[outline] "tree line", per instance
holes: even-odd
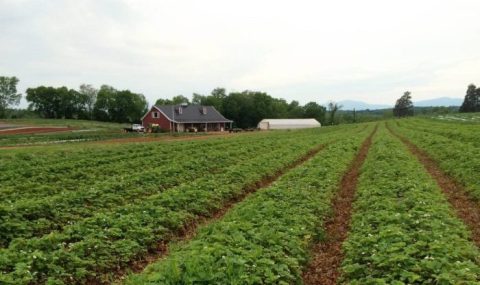
[[[213,106],[222,114],[227,118],[234,121],[235,126],[242,128],[255,127],[263,118],[314,118],[323,124],[331,124],[335,123],[335,114],[342,107],[332,101],[327,108],[312,101],[302,106],[299,102],[294,100],[289,102],[283,99],[274,98],[264,92],[247,90],[240,92],[233,92],[227,93],[224,88],[216,88],[209,94],[205,95],[194,93],[190,99],[182,95],[175,96],[170,99],[158,99],[154,105],[193,104]]]
[[[26,99],[29,104],[29,109],[39,113],[42,117],[48,118],[85,119],[123,123],[128,122],[137,122],[148,109],[148,103],[143,95],[131,92],[130,90],[118,90],[111,86],[102,85],[99,90],[90,85],[82,84],[78,90],[70,89],[63,87],[48,87],[42,86],[34,88],[28,88],[26,91]]]
[[[41,86],[27,89],[25,98],[29,104],[28,109],[45,118],[83,119],[127,123],[139,122],[141,118],[148,110],[148,103],[144,95],[126,90],[118,90],[108,85],[102,85],[99,89],[87,84],[82,84],[77,90],[64,87]],[[304,105],[295,100],[288,102],[283,99],[274,98],[265,92],[247,90],[240,92],[233,92],[227,93],[224,88],[216,88],[211,93],[206,95],[194,93],[190,99],[182,95],[175,96],[170,99],[159,99],[154,103],[157,105],[188,104],[209,105],[213,106],[227,118],[233,120],[236,126],[241,128],[254,127],[261,120],[265,118],[314,118],[323,124],[335,124],[341,122],[357,122],[355,113],[341,111],[341,106],[333,102],[329,103],[326,107],[312,101]],[[9,106],[18,105],[22,96],[17,91],[18,78],[12,77],[0,76],[0,118],[4,118]],[[473,84],[469,84],[463,104],[460,108],[460,112],[480,112],[480,89]],[[412,116],[414,112],[411,93],[407,91],[397,100],[392,115],[399,117]]]
[[[64,87],[41,86],[27,89],[25,98],[29,104],[28,109],[44,118],[67,119],[81,119],[127,123],[139,122],[141,118],[148,110],[148,103],[144,95],[125,90],[118,90],[108,85],[103,85],[98,89],[91,85],[83,84],[77,89],[71,89]],[[228,92],[223,88],[216,88],[209,94],[205,95],[194,93],[190,99],[182,95],[175,96],[170,99],[157,99],[155,105],[188,104],[209,105],[214,107],[227,118],[233,120],[236,126],[241,128],[254,127],[261,120],[265,118],[314,118],[323,124],[333,124],[338,122],[335,117],[341,106],[332,102],[325,107],[315,102],[310,102],[302,106],[298,101],[287,102],[283,99],[274,98],[266,93],[259,91]],[[4,112],[9,105],[14,105],[19,103],[21,95],[17,93],[16,86],[19,80],[15,77],[0,77],[0,118],[4,116]]]

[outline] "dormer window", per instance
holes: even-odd
[[[183,110],[182,106],[179,106],[178,110],[178,114],[182,114]]]
[[[206,115],[207,113],[207,109],[204,105],[202,108],[202,114]]]

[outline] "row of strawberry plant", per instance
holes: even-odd
[[[353,206],[353,212],[350,233],[343,246],[345,257],[342,267],[341,283],[352,284],[479,284],[480,276],[480,252],[469,239],[469,233],[463,223],[455,215],[439,188],[415,157],[411,155],[403,144],[382,128],[375,140],[363,167],[358,187],[356,201]]]
[[[139,134],[135,133],[123,133],[116,130],[114,131],[104,131],[94,130],[90,131],[86,130],[82,130],[80,131],[52,133],[23,134],[7,135],[0,137],[0,146],[19,146],[35,144],[49,144],[82,141],[93,141],[118,138],[133,137],[139,137]]]
[[[284,144],[270,151],[268,158],[262,156],[246,161],[220,173],[207,175],[191,183],[186,183],[151,196],[140,203],[119,208],[111,212],[97,214],[70,226],[66,226],[62,232],[53,232],[40,238],[22,239],[15,239],[7,249],[0,249],[0,281],[22,284],[51,282],[82,283],[92,278],[97,279],[108,278],[112,269],[122,267],[145,254],[149,248],[154,248],[159,241],[167,242],[187,225],[201,216],[207,216],[219,209],[228,201],[242,194],[248,186],[268,175],[272,175],[311,149],[313,143],[326,142],[340,136],[345,136],[349,133],[345,131],[322,136],[313,134],[309,139],[305,138],[289,144]]]
[[[237,141],[231,141],[231,147],[226,151],[219,153],[219,149],[203,148],[201,152],[193,152],[197,155],[187,154],[188,159],[180,157],[180,162],[161,161],[160,166],[146,169],[142,167],[143,173],[139,175],[129,173],[127,180],[122,176],[114,176],[106,181],[92,182],[90,186],[85,188],[79,187],[75,193],[68,192],[35,200],[27,199],[1,207],[2,211],[2,230],[0,234],[1,240],[7,244],[14,237],[28,237],[32,235],[38,236],[47,233],[53,229],[61,229],[66,223],[71,224],[82,218],[90,216],[99,210],[103,211],[120,207],[127,202],[131,203],[179,184],[183,181],[193,182],[196,178],[211,172],[220,172],[227,166],[256,157],[260,153],[265,154],[265,149],[276,148],[283,144],[293,143],[297,138],[292,138],[279,140],[266,137],[268,139],[257,140],[253,143],[245,144],[240,148]]]
[[[121,179],[143,175],[143,171],[164,165],[164,161],[175,160],[181,162],[199,153],[194,149],[201,148],[211,152],[212,159],[224,159],[223,151],[217,151],[221,149],[235,149],[239,146],[251,143],[250,136],[241,136],[236,138],[218,139],[190,142],[178,142],[178,144],[138,144],[134,147],[114,147],[115,151],[103,150],[109,153],[108,158],[101,157],[97,158],[102,152],[97,150],[79,151],[71,151],[63,156],[63,151],[57,152],[50,152],[46,154],[28,153],[28,158],[21,156],[0,154],[0,158],[5,162],[0,167],[2,172],[0,194],[0,204],[9,204],[20,199],[28,199],[54,195],[58,193],[68,195],[72,192],[78,192],[80,188],[103,188],[101,184],[112,185],[120,175]],[[262,149],[260,142],[267,143],[274,143],[272,136],[280,140],[289,138],[283,135],[270,134],[255,136],[255,145]],[[310,134],[307,132],[296,132],[297,136],[301,137]],[[319,133],[326,133],[336,129],[328,128]],[[125,175],[125,168],[129,168],[128,175]],[[65,162],[65,155],[70,161]],[[33,156],[33,161],[29,156]]]
[[[204,148],[212,151],[216,148],[222,148],[228,145],[235,147],[246,142],[245,138],[236,138],[231,140],[222,140],[187,142],[176,144],[146,144],[138,145],[134,148],[116,148],[113,152],[108,150],[109,156],[105,158],[97,158],[98,151],[69,152],[66,156],[70,160],[65,163],[65,158],[58,152],[49,153],[51,157],[44,160],[44,155],[35,154],[36,161],[32,162],[30,158],[25,158],[13,156],[15,160],[8,160],[4,157],[6,163],[1,167],[5,170],[1,178],[2,187],[0,194],[2,200],[13,200],[20,198],[36,197],[71,191],[77,191],[78,186],[90,186],[92,181],[108,179],[112,176],[125,174],[124,169],[130,168],[129,173],[141,173],[143,169],[156,166],[165,160],[174,159],[181,161],[188,158],[189,154],[192,154],[192,143],[195,147]],[[266,140],[263,136],[258,140]]]
[[[252,195],[234,208],[221,220],[204,227],[194,239],[185,245],[181,244],[171,251],[167,258],[152,264],[141,274],[129,276],[126,283],[131,285],[136,284],[298,284],[301,279],[302,267],[307,263],[309,246],[315,241],[324,237],[323,223],[331,208],[331,202],[343,174],[368,133],[364,131],[362,135],[345,138],[329,146],[318,155],[297,168],[292,170],[272,185]]]
[[[452,125],[452,123],[441,123],[435,122],[431,120],[421,119],[408,119],[410,120],[397,121],[399,125],[417,131],[430,133],[443,136],[449,139],[456,140],[461,142],[470,143],[476,146],[480,146],[480,126],[476,125],[462,125],[460,124]]]
[[[200,148],[184,157],[178,156],[169,160],[165,159],[152,168],[146,166],[140,168],[142,173],[130,173],[129,168],[123,168],[124,172],[129,171],[128,175],[114,176],[108,180],[95,182],[88,186],[80,187],[74,192],[67,192],[57,195],[43,197],[39,199],[22,199],[6,205],[0,205],[1,218],[0,239],[5,247],[12,239],[21,237],[26,238],[44,235],[55,229],[60,230],[65,224],[72,224],[79,220],[91,216],[96,213],[114,209],[128,203],[134,203],[151,195],[158,193],[187,181],[192,182],[206,174],[221,171],[226,167],[237,164],[242,161],[255,158],[264,153],[264,148],[275,148],[279,146],[280,140],[269,140],[245,145],[241,147],[234,143],[219,155],[218,148]],[[281,143],[294,143],[293,140],[286,140]]]
[[[477,200],[480,200],[480,177],[478,174],[480,171],[480,148],[471,144],[452,139],[447,138],[443,136],[427,132],[423,132],[411,129],[406,125],[402,124],[400,127],[395,124],[388,124],[392,131],[406,138],[425,152],[435,160],[443,171],[465,186],[466,190]]]

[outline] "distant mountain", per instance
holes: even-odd
[[[352,110],[354,109],[358,111],[363,110],[369,109],[370,110],[381,109],[390,108],[393,106],[378,104],[370,104],[365,102],[352,100],[345,100],[337,102],[344,107],[341,108],[341,110]]]
[[[439,97],[441,98],[436,98],[427,100],[415,101],[413,102],[414,106],[419,107],[442,106],[447,106],[445,107],[452,106],[459,106],[463,103],[463,99],[461,98]]]
[[[463,99],[461,98],[441,97],[437,98],[425,100],[415,101],[413,103],[415,107],[426,107],[447,106],[445,107],[454,106],[459,106],[463,103]],[[391,105],[377,104],[370,104],[362,101],[350,100],[345,100],[337,102],[343,106],[340,110],[352,110],[354,109],[358,111],[369,109],[370,110],[393,108],[393,104]]]

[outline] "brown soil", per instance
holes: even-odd
[[[140,142],[147,142],[170,141],[178,141],[193,140],[197,140],[206,139],[214,137],[226,137],[238,135],[239,134],[227,133],[212,133],[214,134],[194,135],[191,136],[187,135],[176,137],[172,136],[152,137],[142,137],[122,138],[110,139],[98,141],[93,141],[90,143],[103,144],[123,143]]]
[[[129,272],[140,272],[144,270],[146,266],[158,260],[167,256],[169,252],[169,244],[173,242],[187,242],[196,236],[198,228],[209,224],[220,219],[232,208],[238,203],[242,201],[251,194],[263,188],[267,187],[277,180],[288,171],[302,164],[313,157],[325,147],[325,145],[320,145],[310,150],[304,155],[282,169],[278,170],[275,174],[267,176],[256,182],[247,186],[243,189],[242,194],[229,201],[220,209],[210,215],[212,216],[200,217],[186,224],[180,232],[159,242],[156,247],[152,249],[148,255],[141,258],[141,259],[131,263],[127,268],[120,268],[113,273],[115,281],[110,284],[119,284]],[[98,280],[89,280],[88,285],[109,284]]]
[[[370,135],[363,143],[359,151],[341,180],[339,191],[332,202],[332,216],[326,220],[324,226],[326,233],[326,240],[315,245],[312,250],[313,258],[304,272],[302,277],[304,284],[320,284],[325,285],[336,284],[338,278],[340,274],[339,267],[343,259],[342,244],[347,237],[351,218],[352,208],[361,167],[365,160],[372,142],[372,138],[377,130],[377,125],[374,130]]]
[[[73,130],[71,128],[63,127],[26,127],[24,128],[20,128],[10,129],[0,130],[0,135],[6,135],[25,134],[46,133],[49,132],[61,132]]]
[[[445,173],[440,169],[435,161],[424,151],[419,148],[407,139],[404,137],[394,132],[387,124],[387,128],[391,133],[402,141],[408,148],[412,154],[416,156],[430,175],[437,183],[442,190],[447,199],[454,209],[457,215],[468,227],[472,233],[472,239],[477,246],[480,247],[480,208],[477,203],[466,191],[463,186]]]

